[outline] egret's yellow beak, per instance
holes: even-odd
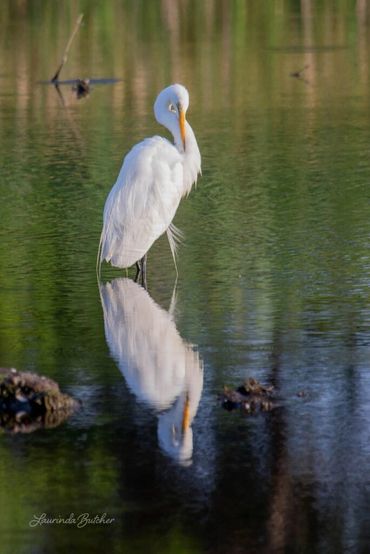
[[[189,427],[190,425],[190,404],[188,396],[186,397],[184,408],[182,422],[182,430],[183,434]]]
[[[181,106],[179,106],[179,119],[180,133],[183,145],[184,151],[185,149],[185,113]]]

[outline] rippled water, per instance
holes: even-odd
[[[0,519],[3,552],[65,552],[72,543],[75,552],[223,553],[250,552],[366,552],[370,543],[370,344],[369,271],[370,205],[369,51],[366,3],[320,3],[316,10],[309,0],[295,7],[283,3],[167,2],[35,2],[3,2],[1,15],[0,130],[1,165],[0,196],[0,365],[39,372],[57,380],[65,391],[81,399],[84,407],[63,425],[26,434],[3,434],[0,443]],[[203,173],[197,187],[181,205],[174,221],[186,234],[179,253],[179,278],[175,287],[175,272],[166,238],[160,239],[149,253],[148,292],[132,281],[134,275],[104,267],[102,284],[96,283],[95,264],[104,200],[130,147],[146,136],[161,132],[152,115],[153,98],[164,85],[179,80],[188,86],[191,97],[189,116],[202,153]],[[250,415],[222,410],[219,398],[225,384],[237,388],[248,376],[276,386],[279,406],[270,412]],[[64,80],[82,77],[123,79],[113,84],[94,85],[88,98],[77,100],[70,86],[61,87],[62,99],[52,86],[38,84],[54,74],[70,31],[80,10],[86,15],[62,74]],[[66,518],[83,514],[105,514],[115,522],[78,528],[74,523],[28,525],[35,514]]]

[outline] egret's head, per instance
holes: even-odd
[[[189,95],[187,89],[183,86],[179,84],[175,84],[163,89],[158,96],[154,105],[154,110],[157,121],[167,127],[173,132],[173,120],[175,119],[179,130],[183,147],[185,149],[186,134],[185,117],[189,104]]]

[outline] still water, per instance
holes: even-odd
[[[370,547],[370,255],[370,210],[369,11],[366,1],[322,2],[183,1],[119,2],[3,0],[0,9],[0,197],[0,365],[39,372],[57,380],[65,391],[82,400],[84,408],[59,427],[26,434],[2,434],[0,444],[0,503],[1,551],[11,553],[74,552],[216,553],[293,552],[315,553],[368,552]],[[135,275],[104,267],[101,285],[96,282],[95,264],[104,200],[118,173],[124,154],[143,137],[167,132],[155,123],[151,107],[158,91],[177,80],[190,89],[189,120],[198,138],[204,171],[196,189],[180,206],[174,223],[186,234],[178,259],[178,281],[165,237],[151,249],[148,261],[148,292],[132,281]],[[281,400],[275,410],[250,416],[222,410],[218,396],[225,384],[237,388],[248,376],[275,385]],[[90,77],[122,79],[114,84],[94,85],[88,97],[77,100],[69,84],[61,88],[62,98],[53,87],[37,83],[53,76],[79,12],[86,14],[60,78]],[[115,520],[110,523],[28,525],[35,516],[75,518],[87,513]],[[182,432],[184,413],[191,427]]]

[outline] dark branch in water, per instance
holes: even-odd
[[[73,40],[76,34],[80,27],[83,18],[83,14],[80,14],[76,22],[75,26],[66,46],[62,59],[60,66],[51,80],[51,82],[57,82],[61,71],[68,58],[68,53],[71,46]]]
[[[63,95],[60,89],[59,84],[58,82],[55,82],[54,85],[60,99],[63,107],[67,106],[66,105]]]

